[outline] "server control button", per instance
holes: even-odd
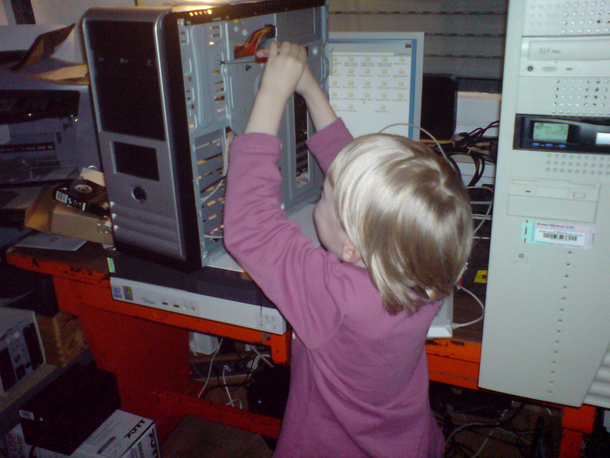
[[[147,199],[147,195],[145,191],[142,187],[138,186],[134,188],[132,193],[133,193],[134,198],[140,201],[144,201]]]

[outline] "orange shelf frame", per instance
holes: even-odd
[[[251,343],[263,344],[270,347],[273,360],[279,364],[289,363],[291,331],[279,336],[241,327],[114,300],[111,295],[109,276],[105,261],[97,259],[92,267],[76,266],[72,263],[26,253],[8,251],[6,261],[17,267],[53,276],[57,297],[62,311],[78,316],[96,362],[100,368],[113,372],[117,375],[123,408],[155,420],[161,441],[167,437],[184,416],[189,414],[227,424],[270,437],[278,437],[281,421],[197,398],[188,394],[193,391],[188,375],[188,331],[192,330]],[[481,343],[455,338],[432,340],[426,344],[430,380],[477,390],[481,350]],[[592,432],[596,408],[584,405],[579,408],[560,406],[563,410],[560,458],[579,457],[584,436]]]

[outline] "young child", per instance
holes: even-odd
[[[342,122],[338,119],[306,64],[306,50],[297,44],[274,43],[258,57],[269,56],[244,134],[231,143],[224,225],[226,246],[282,313],[295,332],[292,344],[290,393],[274,457],[348,458],[367,457],[442,457],[445,443],[429,405],[427,361],[425,347],[426,333],[439,307],[438,300],[450,293],[465,266],[471,245],[472,221],[468,196],[460,178],[445,161],[421,145],[401,137],[383,134],[364,136],[354,141]],[[285,105],[295,90],[304,97],[317,133],[307,143],[326,175],[322,196],[313,213],[318,234],[325,249],[317,248],[295,223],[289,221],[281,208],[278,129]]]

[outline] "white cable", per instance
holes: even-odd
[[[203,206],[207,200],[219,190],[224,183],[226,179],[222,178],[213,190],[209,192],[209,194],[204,198],[200,199],[200,204]],[[222,239],[223,235],[204,234],[204,238],[213,239]]]
[[[228,156],[229,154],[230,145],[236,136],[235,132],[231,130],[228,135],[225,135],[225,146],[223,149],[223,171],[221,175],[226,176],[228,170],[229,158]]]
[[[492,193],[492,199],[489,203],[487,211],[483,216],[481,221],[478,226],[474,229],[473,234],[473,235],[477,233],[477,232],[483,225],[488,219],[490,214],[493,207],[493,202],[494,190],[490,188],[483,186],[470,186],[466,188],[469,189],[483,189],[487,190]]]
[[[396,123],[387,126],[382,129],[379,133],[383,133],[386,129],[388,129],[392,127],[401,126],[413,127],[418,129],[422,131],[428,135],[435,143],[438,148],[447,161],[451,163],[446,155],[446,154],[440,144],[432,134],[430,133],[425,129],[420,126],[414,124],[408,123]]]
[[[475,458],[482,450],[485,446],[492,435],[494,431],[500,431],[518,438],[526,444],[528,445],[532,443],[525,440],[518,435],[513,432],[492,424],[480,422],[472,422],[464,424],[457,428],[447,437],[446,441],[446,445],[448,445],[451,438],[458,433],[464,429],[473,426],[478,426],[487,427],[491,429],[491,431],[484,442],[479,449],[473,456],[472,458]],[[505,415],[508,411],[508,408],[501,414],[500,421],[502,420]]]
[[[462,430],[468,427],[473,426],[489,426],[487,427],[492,428],[494,427],[488,424],[489,423],[477,422],[473,422],[469,423],[466,423],[455,429],[452,432],[446,439],[445,443],[448,445],[451,438]]]
[[[472,458],[476,458],[484,448],[487,444],[488,442],[491,438],[493,434],[496,430],[501,430],[501,428],[495,427],[490,432],[483,443],[477,451],[472,457]],[[500,418],[498,423],[500,423],[509,409],[505,409],[507,410],[504,410]]]
[[[208,372],[205,383],[203,387],[199,393],[197,397],[199,398],[204,392],[209,382],[213,366],[214,359],[219,351],[223,342],[223,339],[221,339],[219,344],[217,348],[212,355],[212,357],[210,363]]]
[[[253,346],[251,346],[251,349],[270,367],[274,367],[274,365],[263,355]]]
[[[210,191],[206,197],[202,198],[201,197],[200,204],[203,205],[208,199],[209,201],[210,197],[216,193],[224,183],[225,179],[221,179],[214,189]]]
[[[227,385],[226,376],[225,378],[225,373],[227,369],[230,371],[230,368],[226,363],[223,368],[222,377],[223,382],[225,390],[229,399],[228,405],[235,407],[235,402],[239,402],[239,408],[240,410],[243,406],[241,400],[242,399],[236,398],[238,399],[233,399],[230,393],[230,391]]]
[[[472,325],[482,320],[485,314],[485,307],[481,300],[473,293],[467,289],[459,285],[456,285],[456,288],[465,292],[472,296],[477,302],[480,306],[482,311],[481,316],[474,320],[466,323],[452,323],[452,329],[455,329]]]

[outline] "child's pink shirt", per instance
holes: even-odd
[[[296,224],[288,220],[280,207],[279,138],[264,134],[248,134],[236,138],[231,145],[224,223],[225,242],[228,249],[273,302],[293,328],[295,336],[292,342],[290,395],[274,457],[351,458],[442,457],[444,441],[429,405],[428,392],[428,373],[425,343],[428,328],[438,308],[438,303],[424,305],[414,316],[403,313],[393,316],[387,313],[366,269],[341,262],[336,255],[315,246]],[[336,155],[352,138],[342,121],[338,120],[318,133],[307,142],[325,173]]]

